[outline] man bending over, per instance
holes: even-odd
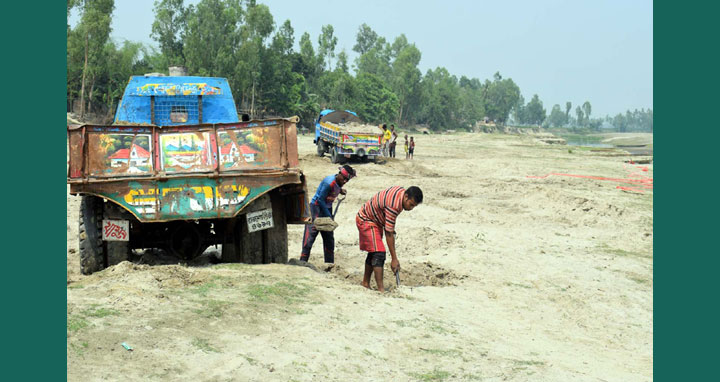
[[[422,202],[423,196],[421,189],[415,186],[411,186],[407,190],[399,186],[394,186],[379,192],[375,195],[361,207],[356,217],[356,223],[359,233],[359,244],[362,251],[368,252],[365,263],[365,269],[362,284],[365,288],[370,288],[370,277],[374,273],[378,291],[384,292],[383,277],[383,269],[386,256],[386,251],[382,241],[383,234],[385,234],[387,244],[391,257],[391,270],[396,274],[400,267],[395,248],[395,226],[398,215],[404,210],[409,211]]]

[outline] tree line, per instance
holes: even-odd
[[[128,41],[118,44],[109,39],[115,0],[67,0],[68,17],[74,8],[80,16],[76,27],[67,26],[67,99],[79,104],[80,113],[104,113],[112,115],[130,76],[154,72],[166,72],[169,66],[185,66],[190,75],[223,77],[228,79],[239,110],[255,117],[299,115],[303,125],[310,126],[320,110],[327,108],[353,110],[368,123],[393,122],[398,125],[427,125],[431,130],[470,129],[479,122],[593,129],[599,129],[609,119],[592,119],[589,101],[577,107],[575,117],[569,113],[572,105],[568,102],[564,111],[556,104],[548,114],[537,94],[526,104],[519,88],[511,78],[505,78],[498,72],[492,78],[483,80],[453,75],[443,66],[428,70],[423,74],[418,67],[422,56],[421,51],[402,34],[391,41],[379,35],[366,24],[360,24],[353,49],[358,56],[351,65],[346,50],[338,50],[333,25],[325,25],[315,42],[306,31],[302,34],[295,49],[295,32],[289,19],[277,25],[268,6],[252,0],[202,0],[196,5],[185,5],[183,0],[155,0],[151,37],[159,48]],[[646,129],[648,111],[620,114],[608,122],[620,129]],[[652,110],[648,116],[652,130]]]

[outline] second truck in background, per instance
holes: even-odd
[[[363,161],[374,161],[381,153],[382,132],[377,126],[365,124],[353,111],[339,111],[328,109],[321,111],[315,125],[315,137],[314,142],[317,146],[317,156],[322,156],[326,153],[330,154],[332,163],[340,163],[353,157]]]

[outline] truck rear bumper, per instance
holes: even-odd
[[[241,213],[252,201],[269,192],[276,189],[288,199],[291,206],[288,216],[288,223],[304,224],[309,217],[307,209],[307,189],[304,177],[300,171],[284,171],[286,172],[216,177],[185,177],[158,179],[117,179],[91,183],[70,182],[70,193],[94,195],[113,201],[135,216],[140,222],[159,222],[177,220],[231,218]]]

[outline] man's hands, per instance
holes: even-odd
[[[390,264],[391,265],[391,269],[395,275],[399,270],[400,268],[400,264],[399,262],[396,257],[396,259],[393,259]]]
[[[395,232],[385,231],[386,241],[388,245],[388,249],[390,253],[392,259],[390,264],[392,269],[393,273],[397,273],[400,267],[400,265],[396,255],[395,246]]]
[[[347,191],[343,188],[341,188],[340,192],[341,193],[339,194],[346,195]]]

